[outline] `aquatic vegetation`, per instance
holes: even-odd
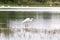
[[[8,28],[4,29],[6,28],[1,28],[3,29],[0,29],[1,30],[0,33],[3,33],[6,37],[12,35],[13,33],[14,32],[10,29]]]

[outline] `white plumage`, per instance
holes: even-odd
[[[32,19],[34,18],[27,18],[21,22],[25,24],[25,27],[28,27],[28,23],[34,20]]]
[[[29,22],[33,21],[33,18],[27,18],[23,21],[22,22],[22,23]]]

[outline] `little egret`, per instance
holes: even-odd
[[[33,21],[33,18],[27,18],[23,21],[21,22],[24,23],[25,23],[25,27],[29,26],[28,25],[28,23]]]
[[[27,18],[21,22],[25,24],[25,28],[29,27],[28,26],[28,23],[33,21],[33,18]],[[26,36],[25,32],[27,31],[23,31],[24,33],[24,37],[26,37]]]

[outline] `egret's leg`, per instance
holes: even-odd
[[[26,23],[25,26],[26,29],[28,27],[28,23]]]

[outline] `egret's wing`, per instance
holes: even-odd
[[[28,22],[30,19],[31,18],[27,18],[23,21],[21,22],[23,23]]]

